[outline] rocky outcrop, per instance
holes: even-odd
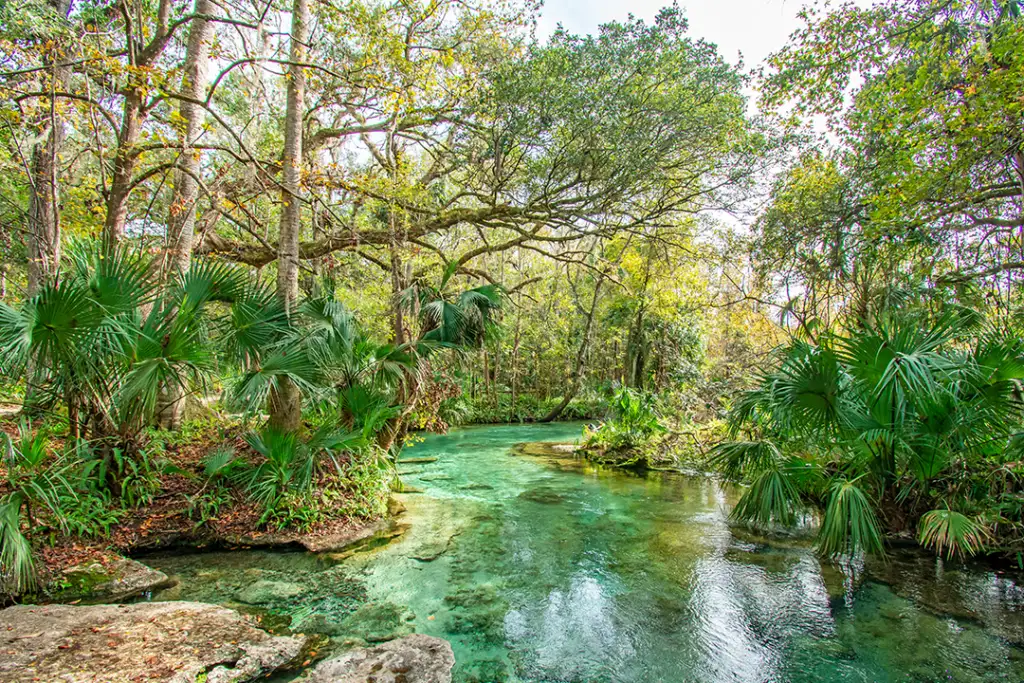
[[[298,542],[310,552],[321,553],[337,553],[356,545],[376,539],[383,540],[393,538],[402,533],[405,529],[395,526],[390,519],[383,519],[365,525],[322,536],[304,536],[297,538]]]
[[[64,570],[61,575],[60,587],[51,592],[52,599],[59,602],[83,601],[94,602],[115,602],[145,594],[174,585],[174,581],[163,573],[130,559],[118,557],[105,562],[95,562],[74,566]]]
[[[240,613],[219,606],[188,602],[160,602],[125,605],[72,606],[68,605],[14,606],[0,612],[0,683],[51,681],[65,683],[96,683],[148,681],[192,683],[203,674],[208,683],[254,680],[289,665],[302,654],[306,638],[273,636],[251,625]]]
[[[188,518],[178,519],[166,524],[167,528],[159,532],[126,527],[119,529],[118,545],[123,553],[138,554],[182,547],[193,548],[235,548],[239,547],[297,549],[318,553],[335,553],[357,549],[365,544],[397,537],[406,529],[395,523],[393,517],[402,512],[401,504],[389,503],[389,514],[383,518],[372,520],[339,519],[311,533],[287,530],[273,531],[219,529],[214,525],[197,526]]]
[[[300,683],[365,683],[370,680],[376,683],[451,683],[451,671],[455,661],[451,646],[447,641],[422,634],[412,634],[372,648],[354,650],[335,658],[322,662],[300,679]]]

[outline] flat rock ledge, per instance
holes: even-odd
[[[455,662],[451,645],[445,640],[420,634],[413,634],[396,639],[375,647],[355,650],[322,662],[300,679],[299,683],[451,683],[451,670]]]
[[[0,611],[0,683],[39,681],[58,683],[131,683],[140,682],[193,683],[205,673],[207,683],[222,683],[254,680],[291,664],[303,653],[306,638],[273,636],[252,625],[238,612],[214,605],[190,602],[156,602],[127,605],[73,606],[69,605],[15,606]]]
[[[115,558],[106,563],[96,562],[74,566],[62,571],[63,587],[52,594],[53,600],[60,602],[69,602],[77,600],[100,602],[116,602],[173,586],[175,582],[164,573],[127,558]]]

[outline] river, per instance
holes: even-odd
[[[433,462],[401,465],[403,481],[421,491],[400,496],[409,509],[401,518],[409,531],[392,541],[341,555],[244,551],[150,557],[146,562],[180,578],[180,585],[153,598],[214,601],[261,615],[269,625],[289,623],[298,631],[330,633],[339,642],[376,641],[413,630],[449,639],[456,654],[455,681],[735,683],[849,681],[1024,681],[1024,591],[1020,577],[977,566],[966,568],[911,551],[848,573],[818,559],[805,541],[767,544],[730,528],[728,517],[736,492],[709,479],[662,473],[639,476],[587,466],[571,458],[518,455],[512,451],[517,443],[573,441],[581,432],[578,424],[464,428],[407,447],[402,459],[439,458]]]

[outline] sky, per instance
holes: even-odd
[[[801,25],[796,14],[810,0],[679,0],[689,20],[691,36],[704,38],[718,45],[721,55],[731,63],[738,63],[741,53],[747,70],[754,67],[785,44],[789,35]],[[671,0],[545,0],[538,26],[538,36],[548,36],[560,22],[570,32],[579,34],[594,33],[600,24],[615,20],[625,20],[630,13],[647,21],[652,20],[662,6],[671,4]]]

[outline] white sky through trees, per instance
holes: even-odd
[[[738,63],[741,54],[746,70],[755,67],[770,54],[783,46],[790,34],[801,25],[796,13],[807,3],[803,0],[682,0],[680,4],[690,22],[690,34],[717,44],[722,55],[731,63]],[[548,36],[560,22],[572,33],[586,34],[595,32],[600,24],[616,20],[625,20],[630,13],[647,21],[653,20],[660,8],[671,4],[671,0],[545,0],[538,26],[538,37]]]

